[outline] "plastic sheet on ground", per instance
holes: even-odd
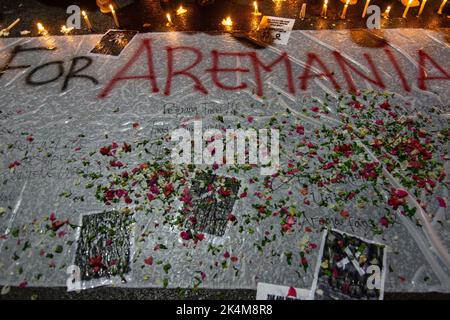
[[[82,289],[111,283],[131,287],[255,288],[261,282],[300,288],[311,288],[324,227],[333,228],[388,246],[385,291],[450,291],[449,231],[449,153],[448,136],[450,54],[447,35],[436,30],[383,30],[386,47],[363,47],[358,39],[366,34],[355,31],[292,31],[288,45],[255,49],[252,44],[228,35],[169,33],[137,34],[119,57],[90,54],[101,35],[0,39],[0,199],[0,285],[65,286],[69,277],[67,267],[78,266]],[[176,145],[167,138],[173,130],[183,127],[191,131],[195,122],[206,129],[278,129],[280,134],[280,165],[277,175],[261,176],[262,166],[171,165],[170,151]],[[186,70],[169,81],[169,53],[174,57],[173,71]],[[286,51],[290,67],[284,61],[268,66]],[[353,83],[359,94],[346,93]],[[142,77],[110,82],[115,77]],[[219,61],[217,73],[213,69],[215,56]],[[117,74],[130,61],[128,70]]]

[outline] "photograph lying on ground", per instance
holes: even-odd
[[[363,239],[333,230],[327,230],[324,235],[324,243],[320,261],[318,277],[317,281],[316,298],[321,299],[331,299],[335,300],[354,299],[364,299],[371,300],[383,298],[384,282],[386,263],[386,247]]]

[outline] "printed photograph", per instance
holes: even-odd
[[[335,300],[379,300],[383,298],[385,272],[386,264],[386,246],[369,241],[334,230],[327,230],[321,258],[319,261],[320,265],[316,293],[316,299]]]
[[[122,52],[129,44],[138,32],[135,31],[110,30],[104,35],[91,52],[93,54],[106,55],[115,56],[119,56]]]

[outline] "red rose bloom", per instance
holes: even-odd
[[[148,265],[152,265],[153,263],[153,257],[149,256],[151,257],[146,258],[144,261],[145,264]]]
[[[184,240],[190,240],[191,238],[190,234],[188,233],[190,232],[182,231],[180,234],[181,238]]]

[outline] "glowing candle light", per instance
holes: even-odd
[[[350,4],[350,0],[347,0],[344,6],[343,10],[341,14],[340,19],[345,19],[347,10],[348,8],[349,2]]]
[[[409,0],[403,13],[402,17],[405,18],[406,18],[408,12],[413,0]]]
[[[222,24],[228,32],[229,31],[230,31],[233,25],[233,22],[229,16],[224,19],[222,19]]]
[[[261,15],[261,12],[259,12],[257,1],[255,1],[253,2],[254,10],[252,14],[257,16]]]
[[[366,15],[367,11],[370,1],[371,0],[366,0],[365,6],[363,10],[362,17],[363,19]]]
[[[441,4],[437,13],[440,14],[442,14],[442,11],[445,6],[445,5],[447,1],[448,0],[443,0]]]
[[[73,27],[67,28],[64,24],[61,28],[60,32],[66,35],[67,35],[74,29]]]
[[[324,0],[324,2],[321,13],[321,17],[327,18],[327,10],[328,0]]]
[[[86,24],[87,25],[89,30],[92,31],[92,26],[88,16],[87,15],[85,11],[82,11],[82,15]]]
[[[303,3],[301,8],[300,15],[300,19],[304,20],[303,19],[305,18],[306,14],[306,8],[307,4],[305,3]]]
[[[389,17],[390,12],[391,8],[391,6],[388,6],[383,14],[383,17],[386,19],[390,18]]]
[[[422,13],[423,11],[427,0],[422,0],[421,4],[417,17],[419,17]]]
[[[187,11],[181,4],[177,11],[177,15],[182,15],[186,13]]]
[[[46,35],[48,32],[47,31],[42,24],[43,23],[38,22],[40,23],[37,23],[37,27],[39,35]]]
[[[114,21],[116,27],[119,28],[120,28],[120,25],[115,11],[113,6],[111,5],[109,5],[109,7],[111,11]]]
[[[234,24],[233,23],[231,19],[232,18],[228,16],[227,18],[222,20],[222,25],[225,26],[230,27]]]
[[[173,24],[170,13],[167,13],[166,16],[168,22],[167,22],[166,26],[168,26],[168,27],[173,25]]]

